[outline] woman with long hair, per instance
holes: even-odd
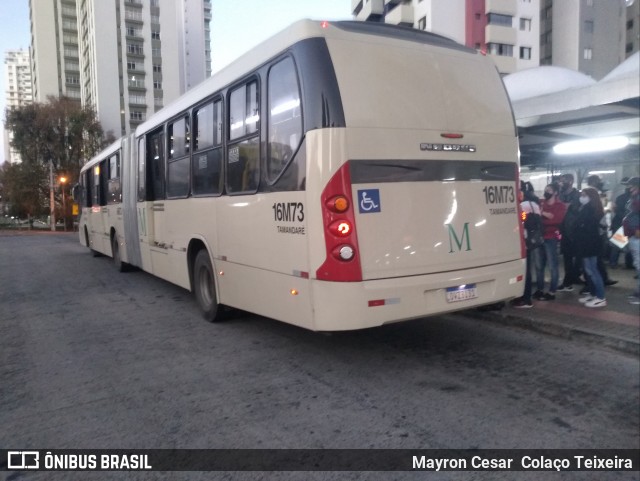
[[[564,219],[567,209],[566,205],[559,200],[559,187],[557,183],[551,183],[546,186],[544,192],[544,199],[540,205],[542,222],[544,227],[544,246],[540,253],[541,258],[537,268],[536,278],[537,284],[537,291],[533,295],[535,299],[547,301],[555,300],[555,296],[559,278],[559,266],[558,246],[560,238],[560,227]],[[551,277],[548,292],[544,292],[545,280],[545,270],[548,265]]]
[[[600,222],[605,213],[598,191],[592,187],[584,187],[581,192],[579,201],[581,205],[579,210],[575,228],[576,247],[577,255],[582,258],[587,280],[588,293],[583,295],[578,301],[591,308],[605,307],[607,304],[604,291],[604,282],[597,266],[597,262],[602,250],[602,245],[600,233]]]

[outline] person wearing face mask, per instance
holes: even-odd
[[[525,285],[523,294],[520,298],[514,299],[511,303],[512,307],[521,308],[533,308],[532,297],[532,271],[534,263],[533,260],[534,253],[542,248],[536,248],[532,250],[527,249],[526,256],[526,262]],[[541,215],[539,200],[535,195],[533,185],[529,182],[521,181],[519,195],[521,211],[527,215],[534,214]],[[526,229],[524,229],[524,235],[527,235]]]
[[[555,296],[558,285],[559,276],[558,261],[558,243],[560,239],[560,227],[564,219],[567,209],[566,205],[559,200],[559,186],[555,183],[551,183],[545,187],[544,194],[544,199],[541,204],[541,214],[544,231],[543,233],[544,241],[544,246],[536,275],[537,290],[533,298],[546,301],[555,300]],[[548,264],[550,275],[550,284],[548,292],[544,292],[545,278],[545,269]]]
[[[592,174],[587,177],[587,185],[597,190],[599,194],[605,210],[605,216],[601,221],[601,226],[600,230],[601,234],[601,241],[603,244],[603,248],[602,253],[605,254],[608,247],[607,226],[606,215],[607,209],[606,203],[607,201],[605,193],[603,180],[597,174]],[[598,269],[603,280],[605,286],[611,286],[616,284],[619,282],[609,278],[605,263],[602,256],[598,256]],[[579,294],[585,294],[589,291],[585,287]]]
[[[604,211],[599,193],[594,187],[585,187],[581,192],[579,200],[581,204],[576,221],[574,236],[576,240],[576,247],[577,255],[582,258],[584,270],[586,274],[588,291],[578,301],[590,308],[598,308],[607,306],[604,289],[604,282],[597,266],[597,260],[602,251],[602,245],[600,233],[600,221],[604,215]]]
[[[560,230],[562,236],[561,241],[561,251],[563,255],[564,269],[564,278],[557,290],[564,292],[572,292],[574,289],[573,284],[580,284],[581,262],[576,253],[575,225],[580,205],[579,201],[580,193],[573,187],[574,179],[573,174],[567,173],[560,176],[560,192],[559,199],[568,207],[563,221]]]

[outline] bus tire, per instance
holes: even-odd
[[[210,322],[215,322],[220,320],[219,311],[219,307],[216,294],[215,284],[213,267],[208,253],[206,249],[201,249],[196,256],[194,263],[193,274],[193,282],[195,297],[204,319]]]
[[[117,236],[115,232],[111,239],[112,256],[114,264],[116,268],[119,272],[125,272],[127,269],[127,264],[122,261],[119,248],[119,244],[117,240]]]

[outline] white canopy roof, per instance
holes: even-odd
[[[569,140],[620,135],[628,136],[632,143],[624,155],[634,155],[638,159],[638,147],[640,132],[640,53],[635,53],[598,82],[584,74],[559,67],[543,66],[518,72],[504,77],[504,82],[511,100],[520,136],[520,146],[523,164],[546,162],[552,154],[551,149],[557,143]]]

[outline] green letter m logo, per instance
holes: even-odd
[[[465,223],[463,229],[461,238],[459,239],[452,225],[447,223],[447,225],[449,232],[450,249],[449,253],[454,253],[454,242],[457,247],[457,251],[461,251],[466,237],[466,252],[471,250],[470,244],[470,240],[468,228],[469,223]]]

